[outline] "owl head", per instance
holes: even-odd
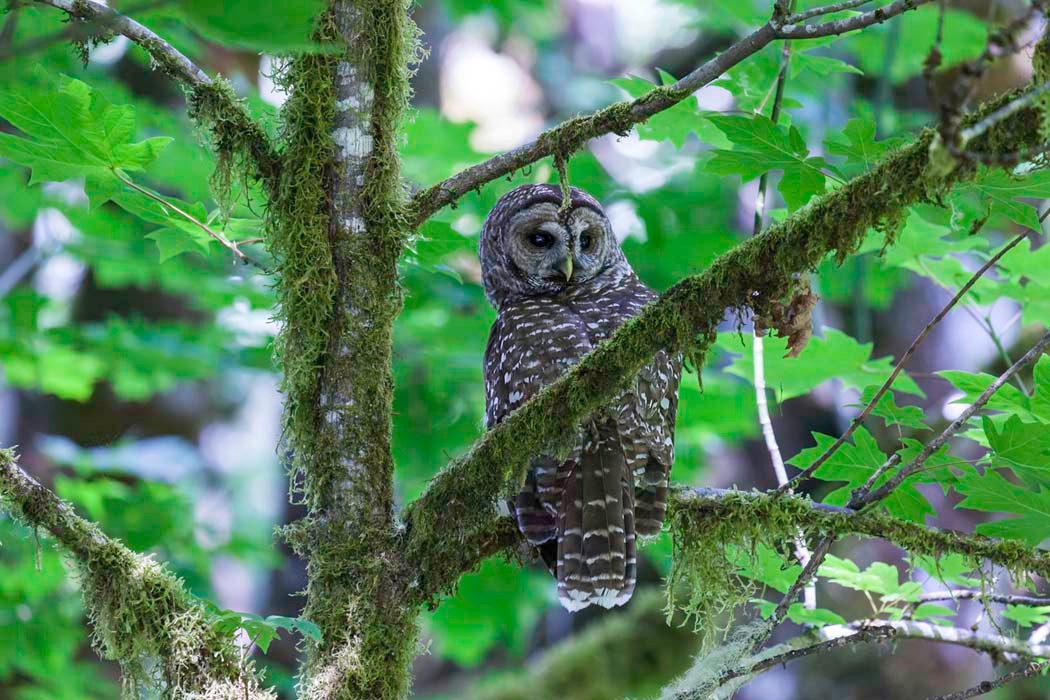
[[[572,188],[569,209],[561,210],[562,192],[555,184],[521,185],[501,197],[486,218],[480,238],[479,251],[486,295],[497,309],[506,302],[524,297],[567,293],[596,283],[627,268],[626,260],[615,238],[609,221],[598,202],[582,190]]]

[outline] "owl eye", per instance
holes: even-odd
[[[547,233],[540,231],[536,231],[527,236],[528,241],[534,246],[538,248],[550,248],[554,242],[553,236]]]
[[[593,241],[593,236],[589,233],[584,233],[580,238],[580,245],[582,250],[586,251],[590,249],[592,245]]]

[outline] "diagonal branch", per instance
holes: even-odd
[[[67,13],[72,21],[94,23],[105,29],[123,35],[146,50],[157,66],[171,78],[184,85],[190,92],[191,115],[212,124],[217,147],[221,150],[237,147],[250,157],[255,168],[255,176],[274,188],[279,170],[279,156],[270,138],[223,81],[210,78],[205,72],[153,31],[131,18],[121,14],[94,0],[32,0],[37,3],[54,7]],[[221,121],[222,129],[221,134],[218,129]]]
[[[440,209],[453,203],[464,194],[548,156],[570,154],[582,148],[588,140],[612,133],[624,135],[636,125],[677,104],[777,39],[803,40],[845,33],[883,22],[932,0],[898,0],[889,5],[851,18],[814,25],[797,24],[781,26],[772,20],[744,37],[673,84],[656,88],[634,100],[615,103],[592,114],[571,119],[539,135],[535,140],[470,167],[415,195],[411,203],[413,225],[419,226]]]
[[[530,457],[555,447],[560,436],[570,435],[574,426],[604,404],[661,348],[701,356],[713,339],[727,308],[749,307],[761,314],[771,302],[786,297],[796,283],[795,276],[811,270],[832,251],[840,261],[854,251],[872,226],[888,229],[890,243],[896,228],[886,222],[900,221],[905,207],[933,196],[930,186],[943,192],[973,176],[973,166],[961,165],[933,185],[926,176],[932,132],[928,129],[912,144],[893,153],[868,172],[816,200],[762,234],[746,240],[714,261],[704,273],[681,280],[563,376],[478,440],[468,452],[435,477],[426,492],[405,510],[406,559],[418,576],[414,590],[421,600],[432,600],[480,560],[468,554],[491,529],[495,516],[495,501],[508,485],[520,482]],[[1012,115],[978,139],[988,148],[1015,150],[1034,144],[1039,135],[1040,111],[1031,106]],[[971,124],[1018,95],[1014,92],[985,107],[967,120]]]
[[[1022,369],[1037,361],[1050,346],[1050,332],[1049,330],[1030,350],[992,382],[972,404],[936,438],[927,443],[917,456],[883,484],[873,491],[855,494],[851,500],[851,505],[862,506],[878,502],[900,485],[905,479],[920,469],[928,458],[938,450],[960,431],[973,416],[980,412],[995,393]]]
[[[268,690],[261,689],[251,669],[243,667],[234,640],[217,632],[201,602],[187,591],[180,580],[150,557],[136,553],[104,534],[98,526],[76,515],[75,510],[17,466],[14,450],[0,450],[0,505],[33,529],[44,528],[71,555],[78,571],[85,607],[94,626],[96,648],[103,656],[118,661],[131,684],[150,677],[144,666],[159,661],[167,687],[185,692],[178,697],[233,697],[261,700],[273,697]]]
[[[723,672],[714,683],[718,688],[734,682],[732,688],[736,689],[756,675],[800,658],[853,645],[887,640],[912,639],[959,646],[998,657],[1013,656],[1028,660],[1044,657],[1050,652],[1050,646],[1029,643],[1023,640],[996,634],[987,634],[956,627],[944,627],[923,622],[878,620],[862,620],[848,624],[827,626],[816,632],[803,635],[755,654]],[[1035,670],[1025,673],[1017,672],[1003,676],[1000,682],[985,682],[986,688],[981,692],[988,692],[993,688],[1037,672],[1043,666],[1035,666]],[[676,700],[697,697],[686,688],[668,697]],[[973,697],[982,693],[940,695],[941,700]]]
[[[983,695],[1012,682],[1044,673],[1050,667],[1050,663],[1045,662],[1039,663],[1029,660],[1023,667],[992,680],[983,681],[977,685],[964,690],[928,698],[928,700],[962,700]]]
[[[1004,246],[978,269],[955,295],[926,325],[901,356],[891,373],[864,407],[860,414],[853,419],[847,429],[815,461],[794,477],[785,485],[780,487],[780,491],[788,491],[801,482],[811,477],[845,443],[868,417],[882,398],[890,389],[894,381],[903,370],[905,365],[932,330],[984,275],[992,267],[1007,253],[1027,237],[1027,232],[1018,235]]]
[[[38,3],[51,6],[66,12],[73,20],[96,22],[100,27],[120,34],[143,47],[170,75],[191,88],[212,84],[211,78],[184,55],[151,30],[138,22],[111,9],[96,0],[33,0]]]

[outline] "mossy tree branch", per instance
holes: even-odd
[[[107,40],[116,34],[122,35],[143,48],[164,73],[187,89],[191,116],[209,128],[220,160],[220,176],[228,177],[232,161],[240,159],[248,171],[270,188],[276,186],[281,161],[269,137],[258,122],[252,118],[245,106],[237,99],[231,87],[224,80],[214,80],[179,51],[147,27],[95,0],[31,0],[36,3],[53,7],[65,12],[73,22],[91,23],[99,37]]]
[[[1050,655],[1050,646],[1003,635],[980,632],[974,630],[906,620],[879,620],[863,620],[841,625],[829,625],[811,633],[805,634],[742,659],[715,677],[705,676],[700,683],[684,680],[661,696],[661,700],[706,700],[730,698],[740,686],[764,672],[801,658],[859,644],[875,643],[885,641],[893,642],[906,639],[959,646],[990,655],[997,659],[1022,660],[1030,663]],[[1008,682],[1031,674],[1018,673],[1004,676]],[[986,693],[1003,683],[987,682]]]
[[[419,226],[440,209],[453,203],[464,194],[549,156],[565,157],[580,149],[591,139],[613,133],[624,135],[636,125],[677,104],[776,40],[802,40],[846,33],[884,22],[933,0],[897,0],[887,6],[846,19],[818,24],[785,24],[775,16],[768,22],[741,39],[673,84],[656,88],[634,100],[618,102],[586,116],[576,117],[540,134],[535,140],[470,167],[415,195],[411,203],[412,225]],[[838,10],[837,6],[830,6],[823,11],[816,10],[806,16],[811,17]]]
[[[736,528],[742,533],[753,530],[755,522],[772,531],[785,527],[788,538],[796,525],[810,535],[828,535],[838,538],[854,535],[884,539],[912,553],[934,556],[953,551],[975,560],[985,559],[1016,573],[1026,572],[1050,579],[1050,553],[1032,548],[1017,540],[1001,540],[973,534],[934,528],[906,521],[875,511],[861,511],[818,503],[801,496],[719,489],[680,490],[672,499],[668,518],[676,537],[708,542],[700,534],[711,522],[718,521],[720,527]]]
[[[31,528],[47,530],[70,555],[82,589],[85,608],[94,627],[94,645],[103,657],[119,662],[124,673],[125,690],[131,693],[139,682],[161,685],[167,698],[186,697],[273,699],[273,693],[260,687],[252,668],[241,665],[241,656],[234,639],[217,633],[202,602],[187,592],[181,581],[149,556],[138,554],[105,535],[98,526],[78,516],[73,508],[18,467],[14,450],[2,449],[0,453],[0,504]]]
[[[520,483],[530,456],[555,448],[551,437],[570,435],[574,426],[610,399],[659,349],[681,351],[699,359],[710,345],[727,308],[748,308],[763,316],[771,303],[789,296],[798,275],[814,269],[830,252],[840,261],[857,249],[870,228],[882,229],[891,244],[911,204],[935,199],[975,174],[975,166],[964,162],[934,177],[930,173],[930,147],[934,131],[926,130],[912,144],[891,153],[871,170],[815,200],[785,220],[716,259],[704,273],[681,280],[562,377],[477,441],[465,456],[452,463],[433,480],[426,492],[406,509],[407,539],[405,553],[417,578],[415,590],[424,601],[449,587],[472,561],[462,553],[472,551],[494,522],[494,502],[508,485]],[[1039,139],[1041,112],[1030,106],[1011,115],[980,136],[980,147],[995,152],[1011,152],[1034,146]],[[970,124],[1018,96],[1012,92],[967,118]]]

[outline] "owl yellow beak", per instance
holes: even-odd
[[[573,259],[569,256],[567,256],[560,261],[559,270],[563,273],[566,281],[571,279],[573,271]]]

